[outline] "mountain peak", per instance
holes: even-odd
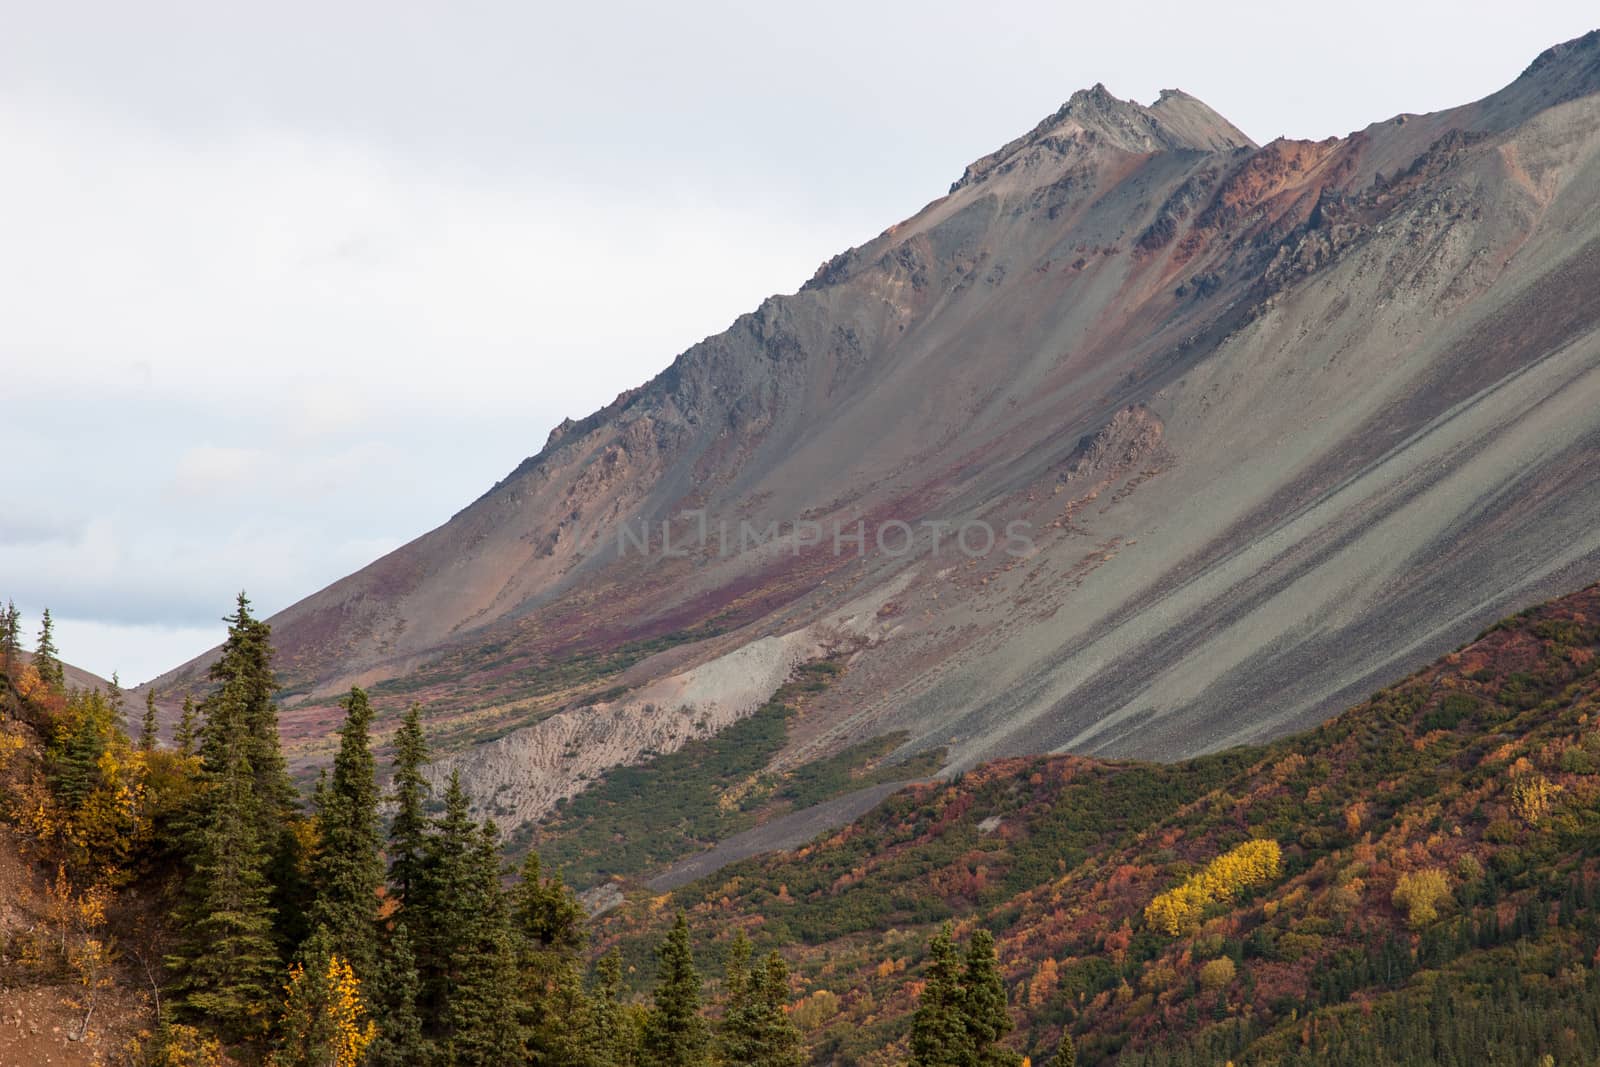
[[[1558,44],[1541,53],[1522,74],[1522,78],[1546,76],[1556,71],[1569,70],[1593,76],[1600,72],[1600,28],[1581,37]]]
[[[1594,30],[1583,36],[1557,45],[1540,54],[1511,87],[1535,86],[1540,95],[1548,98],[1547,106],[1600,92],[1600,30]]]
[[[1097,144],[1135,154],[1175,151],[1223,152],[1256,145],[1249,137],[1204,103],[1178,89],[1163,89],[1157,101],[1149,107],[1113,95],[1102,82],[1073,93],[1066,103],[1027,133],[968,166],[961,179],[952,185],[951,192],[983,181],[1026,150],[1041,146],[1058,148],[1066,143]]]

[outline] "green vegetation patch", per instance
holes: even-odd
[[[708,738],[635,766],[618,767],[562,806],[542,827],[527,826],[513,836],[511,847],[518,852],[532,845],[575,886],[586,887],[613,877],[633,877],[649,872],[760,823],[766,817],[807,807],[865,786],[929,776],[942,764],[943,751],[922,753],[903,763],[887,763],[886,756],[906,740],[903,733],[874,738],[776,777],[765,770],[787,741],[787,725],[802,700],[826,689],[842,668],[826,660],[799,666],[793,677],[751,716]]]
[[[709,739],[690,743],[676,752],[657,757],[642,765],[613,768],[605,777],[562,806],[536,840],[540,854],[574,886],[588,886],[616,875],[637,875],[746,827],[748,796],[740,798],[741,791],[754,792],[752,781],[783,745],[786,721],[795,710],[776,695],[750,716]],[[513,849],[526,845],[533,834],[524,832],[511,842]]]

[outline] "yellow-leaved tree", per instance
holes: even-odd
[[[1231,902],[1244,890],[1276,880],[1281,871],[1281,851],[1277,842],[1268,838],[1248,841],[1217,857],[1175,889],[1157,895],[1144,911],[1145,921],[1173,937],[1197,928],[1204,911],[1213,904]]]
[[[285,988],[286,996],[277,1049],[272,1060],[274,1067],[358,1067],[376,1036],[376,1028],[363,1001],[360,982],[347,961],[337,954],[327,952],[313,940],[305,962],[292,965]]]
[[[1419,929],[1438,919],[1440,906],[1452,897],[1448,876],[1440,868],[1425,868],[1400,875],[1391,897],[1392,903],[1407,913],[1408,924],[1414,929]]]

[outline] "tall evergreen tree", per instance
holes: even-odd
[[[232,685],[240,703],[248,758],[261,804],[258,813],[263,842],[293,833],[287,821],[297,805],[297,792],[289,777],[280,745],[277,710],[274,700],[278,687],[272,665],[273,655],[270,625],[251,616],[248,598],[242,591],[237,597],[235,614],[226,618],[228,634],[217,660],[210,666],[209,678],[225,686]],[[209,759],[217,741],[211,722],[216,695],[202,708],[208,721],[200,733],[201,755]]]
[[[47,745],[46,771],[48,780],[58,796],[75,808],[83,803],[100,778],[99,763],[118,730],[108,701],[98,689],[71,693],[67,702],[67,713],[54,729]]]
[[[250,693],[243,679],[229,679],[212,703],[207,728],[208,753],[202,768],[202,790],[192,829],[192,870],[178,925],[183,937],[169,963],[177,975],[177,990],[183,1007],[233,1040],[262,1035],[268,1026],[282,968],[273,933],[273,911],[268,873],[272,857],[261,837],[260,801],[250,755],[253,748],[245,715]]]
[[[389,882],[402,907],[410,905],[421,878],[421,871],[426,858],[429,823],[425,808],[429,786],[422,774],[422,767],[429,761],[427,743],[420,720],[420,707],[412,704],[394,738],[394,768],[390,797],[395,809],[388,836],[390,861]]]
[[[371,1067],[423,1067],[433,1061],[433,1051],[423,1037],[418,1005],[420,991],[415,959],[408,930],[403,920],[395,928],[382,959],[374,1003],[379,1015],[379,1031],[370,1053]]]
[[[924,978],[924,987],[913,1019],[910,1039],[912,1067],[973,1067],[978,1061],[966,1017],[966,998],[962,982],[962,962],[954,945],[950,928],[946,927],[930,941],[930,957]]]
[[[543,874],[542,861],[537,851],[530,850],[523,863],[517,884],[513,891],[513,914],[518,930],[535,948],[575,960],[583,948],[586,939],[585,918],[582,906],[557,872],[547,877]]]
[[[1000,1041],[1014,1026],[1007,1010],[1006,991],[999,970],[993,935],[988,929],[979,928],[973,935],[968,947],[963,985],[965,1019],[976,1061],[982,1067],[1014,1067],[1022,1061],[1020,1055],[999,1045]]]
[[[750,1064],[752,1040],[751,1025],[755,1016],[751,1009],[753,988],[751,965],[752,948],[742,928],[729,944],[724,966],[724,993],[723,1016],[716,1033],[718,1054],[724,1063]]]
[[[623,971],[621,956],[616,949],[612,949],[596,963],[595,982],[588,1014],[589,1027],[586,1043],[591,1063],[596,1067],[628,1067],[635,1058],[633,1035],[624,1015],[622,1003]]]
[[[191,693],[186,693],[182,707],[181,716],[175,734],[175,744],[180,755],[187,757],[197,755],[200,733],[199,712]]]
[[[788,1015],[789,985],[789,970],[781,955],[772,950],[759,971],[756,1000],[761,1014],[758,1032],[762,1035],[760,1063],[770,1067],[800,1067],[805,1057],[800,1031]]]
[[[537,851],[530,851],[524,862],[520,878],[511,894],[512,925],[515,935],[523,1012],[523,1027],[532,1057],[543,1065],[580,1067],[587,1062],[586,1034],[590,1004],[583,990],[580,962],[586,935],[582,908],[557,874],[545,878]]]
[[[498,837],[492,826],[480,826],[471,818],[468,800],[454,772],[444,795],[445,808],[427,838],[421,870],[404,913],[417,941],[423,1032],[434,1036],[446,1064],[494,1067],[522,1059],[516,956],[505,894],[501,888]]]
[[[446,996],[441,1017],[446,1062],[453,1067],[501,1067],[521,1061],[523,1041],[516,992],[516,962],[505,897],[501,887],[498,833],[491,822],[479,828],[465,856],[465,895],[460,904],[457,940],[451,971],[452,982]]]
[[[306,917],[309,903],[299,833],[298,793],[289,777],[280,744],[270,625],[251,616],[249,599],[241,592],[237,597],[235,614],[226,618],[229,630],[217,660],[212,664],[208,676],[222,687],[202,704],[204,720],[199,733],[199,751],[205,763],[215,763],[223,732],[217,724],[219,702],[227,692],[237,708],[229,714],[240,721],[244,761],[252,776],[256,841],[270,859],[267,871],[276,923],[275,934],[285,947],[297,946],[307,935]]]
[[[157,744],[158,726],[155,689],[152,687],[146,690],[145,709],[141,724],[141,729],[138,743],[140,751],[147,753],[154,751]]]
[[[49,686],[59,689],[65,686],[64,672],[54,640],[53,629],[53,622],[50,610],[46,607],[43,612],[41,627],[35,646],[32,663],[42,682]]]
[[[644,1021],[641,1038],[640,1061],[644,1067],[701,1067],[711,1062],[709,1029],[700,1014],[700,977],[694,965],[686,916],[680,912],[668,936],[658,950],[660,968],[651,1008]]]
[[[800,1067],[804,1058],[799,1030],[788,1016],[789,975],[787,966],[780,955],[774,952],[752,966],[748,963],[749,950],[741,931],[730,954],[729,995],[719,1041],[722,1062],[753,1067]]]
[[[369,739],[372,712],[367,694],[355,687],[343,702],[346,718],[339,730],[340,746],[334,758],[331,775],[318,791],[314,814],[318,843],[312,862],[311,881],[314,894],[310,917],[312,924],[326,929],[333,951],[347,960],[359,978],[370,982],[376,972],[378,948],[378,893],[384,877],[375,770]]]
[[[452,983],[452,969],[470,917],[464,909],[470,890],[470,853],[474,843],[476,827],[470,815],[467,798],[459,783],[459,773],[453,771],[444,795],[444,809],[423,839],[424,852],[402,914],[414,939],[421,990],[420,1002],[425,1031],[436,1034],[441,1024],[443,1006]]]
[[[21,645],[21,630],[20,614],[14,603],[8,599],[6,608],[0,614],[0,655],[3,659],[4,670],[8,677],[15,679],[18,665],[18,655]]]
[[[114,720],[120,728],[126,729],[126,721],[124,712],[125,700],[125,694],[120,682],[119,673],[114,669],[108,685],[107,700],[113,716]]]

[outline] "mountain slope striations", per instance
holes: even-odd
[[[1484,101],[1432,116],[1403,116],[1342,138],[1257,145],[1198,101],[1171,90],[1149,108],[1087,89],[1030,132],[969,167],[945,198],[828,263],[796,294],[772,298],[597,414],[558,427],[542,451],[445,525],[274,618],[292,699],[284,724],[308,759],[325,740],[329,697],[352,682],[374,684],[387,706],[422,698],[451,748],[533,728],[522,749],[557,778],[509,818],[529,819],[597,773],[703,737],[761,705],[749,688],[795,655],[848,655],[850,670],[791,727],[780,767],[898,730],[908,752],[948,746],[950,767],[1041,748],[1168,758],[1203,752],[1301,727],[1445,650],[1509,608],[1600,577],[1600,301],[1600,44],[1594,34],[1548,51],[1513,85]],[[557,750],[596,709],[623,724],[580,771],[567,772]],[[951,532],[970,522],[1027,530],[1027,551],[957,552]],[[905,522],[916,534],[910,552],[879,551],[871,533]],[[830,536],[860,522],[869,533],[864,554]],[[779,535],[762,545],[740,540],[743,525]],[[648,529],[648,551],[618,537]]]

